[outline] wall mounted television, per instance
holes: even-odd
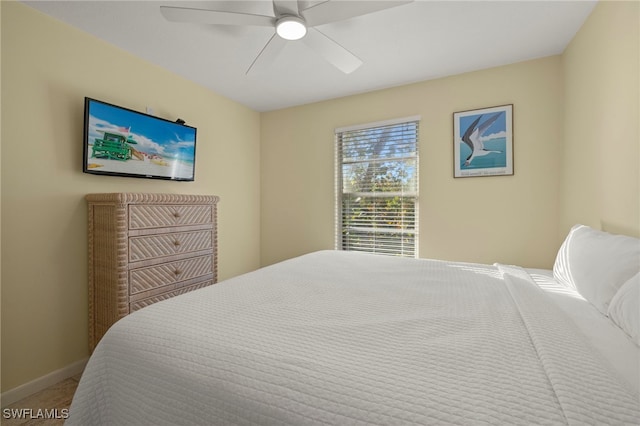
[[[86,97],[84,115],[84,143],[83,172],[92,174],[121,176],[182,181],[194,181],[195,168],[196,128],[178,122],[174,122]]]

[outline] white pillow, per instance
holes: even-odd
[[[640,271],[640,239],[621,235],[616,235],[596,230],[584,225],[575,225],[569,233],[558,252],[553,269],[554,277],[562,284],[575,289],[601,312],[606,315],[612,298],[624,283]]]
[[[636,345],[640,346],[640,274],[637,274],[626,282],[615,295],[611,301],[608,312],[610,318],[623,330],[632,338]]]

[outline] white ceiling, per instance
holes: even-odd
[[[523,61],[562,53],[594,7],[596,1],[440,1],[422,0],[363,16],[317,27],[324,33],[363,60],[364,64],[351,74],[343,74],[301,42],[288,42],[276,61],[265,72],[244,74],[273,33],[273,28],[220,26],[168,22],[160,13],[160,5],[169,5],[273,15],[271,0],[244,1],[24,1],[30,6],[223,95],[258,111],[267,111]]]

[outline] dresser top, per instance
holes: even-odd
[[[216,204],[219,200],[219,196],[209,195],[175,194],[157,193],[95,193],[93,194],[86,194],[85,199],[89,202],[101,202],[123,204],[147,204],[151,203],[174,204]]]

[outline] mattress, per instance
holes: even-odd
[[[70,409],[68,425],[135,424],[164,425],[279,425],[572,424],[636,424],[640,422],[638,395],[587,338],[584,332],[524,269],[512,266],[474,264],[418,259],[401,259],[338,251],[320,251],[276,264],[148,307],[131,314],[112,326],[94,351],[83,374]]]

